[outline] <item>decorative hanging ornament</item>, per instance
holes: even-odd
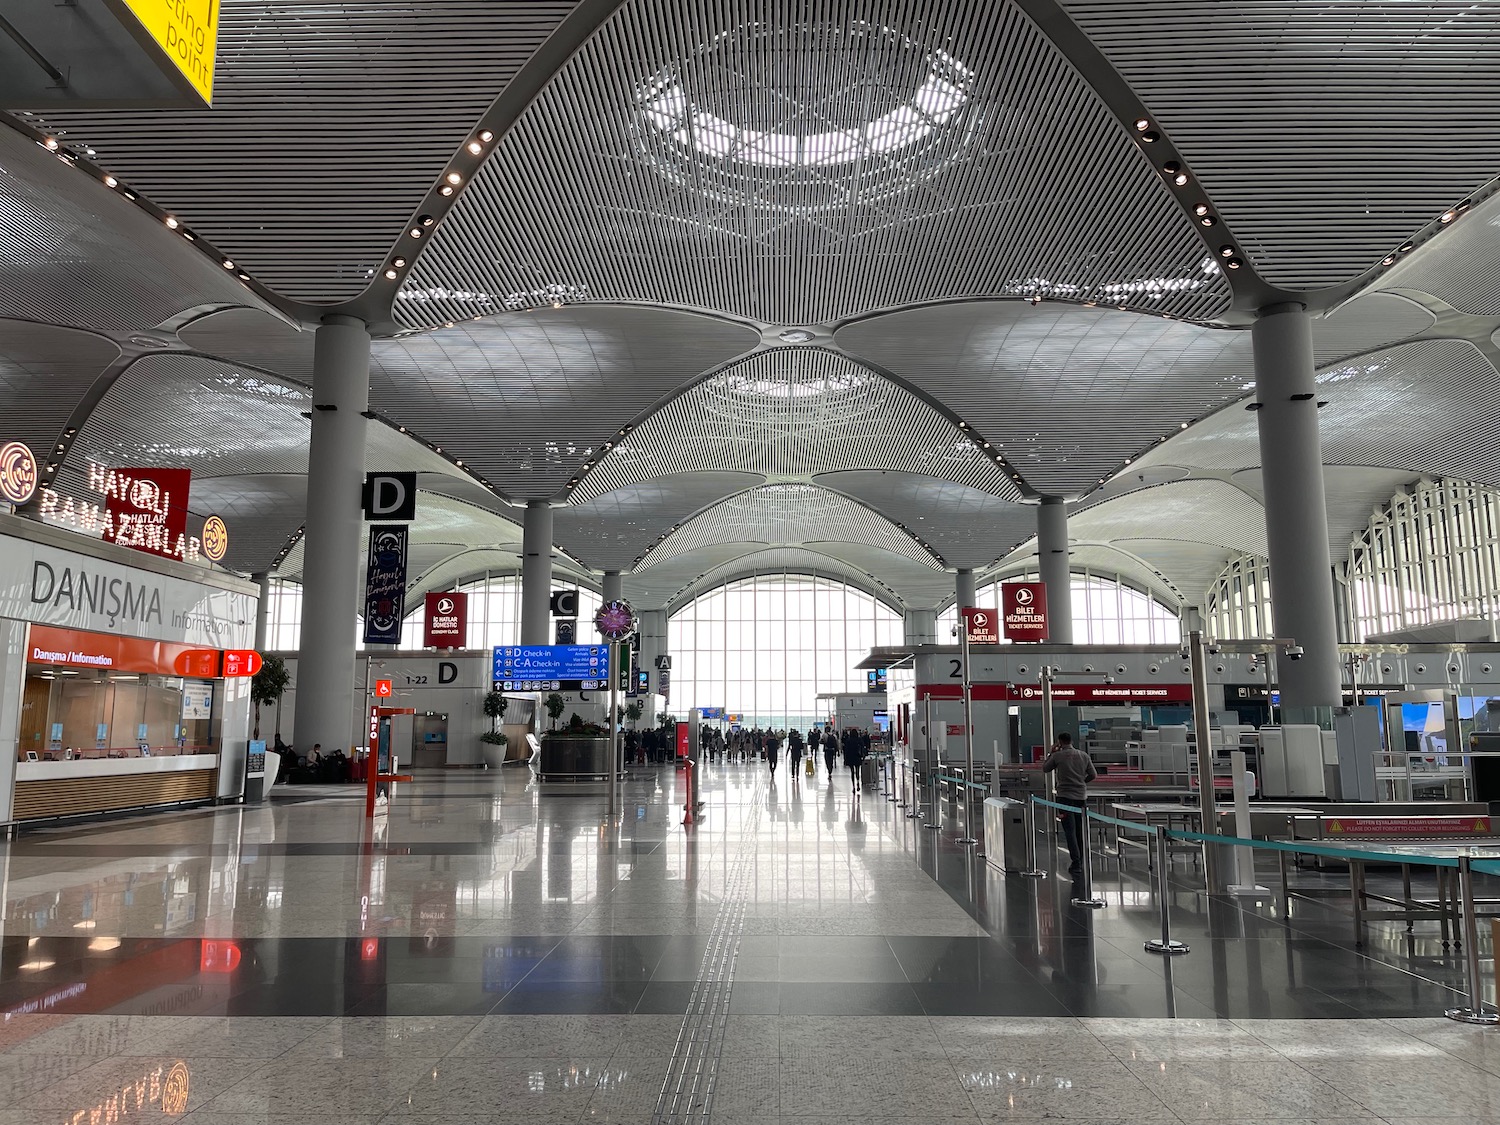
[[[611,642],[618,642],[634,634],[637,630],[637,618],[635,612],[628,602],[621,600],[604,602],[594,616],[594,620],[597,631],[605,639]]]

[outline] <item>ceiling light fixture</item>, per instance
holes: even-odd
[[[1448,210],[1439,217],[1439,221],[1444,224],[1449,223],[1458,216],[1456,210]]]
[[[493,140],[494,135],[492,131],[486,129],[481,131],[478,135],[479,139],[484,143],[488,143]]]
[[[174,217],[168,214],[163,221],[170,229],[177,229],[180,225],[178,220]]]
[[[231,259],[225,258],[221,260],[221,265],[227,270],[234,270],[235,264]]]
[[[415,239],[422,237],[423,232],[420,227],[413,227],[409,232],[409,236]]]
[[[398,268],[403,267],[407,264],[407,260],[403,257],[398,257],[393,260],[393,265]]]
[[[443,196],[447,197],[452,195],[454,191],[453,187],[445,184],[439,189],[439,193]]]
[[[107,187],[114,188],[118,186],[118,180],[111,175],[107,174],[103,176],[102,181]]]
[[[389,268],[384,271],[384,275],[387,279],[392,280],[396,279],[398,275],[398,271],[393,268]]]
[[[474,155],[479,155],[482,151],[482,145],[477,140],[469,143],[467,146],[469,152]]]
[[[1234,256],[1236,252],[1234,245],[1224,245],[1220,247],[1219,251],[1220,257],[1229,258]]]
[[[462,183],[462,175],[457,172],[451,172],[447,174],[446,179],[449,184],[456,186]]]
[[[47,137],[43,143],[45,148],[46,148],[50,151],[56,151],[59,147],[59,143],[54,137]]]
[[[1140,118],[1135,121],[1135,127],[1138,132],[1144,132],[1150,128],[1150,121],[1146,118]]]
[[[434,225],[435,221],[434,217],[429,214],[423,214],[418,217],[418,225],[425,228],[429,228]]]
[[[1240,269],[1244,264],[1243,260],[1238,257],[1230,257],[1226,262],[1227,268],[1234,270]]]

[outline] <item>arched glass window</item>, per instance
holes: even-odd
[[[1363,534],[1353,543],[1347,570],[1350,615],[1354,639],[1447,620],[1495,616],[1500,606],[1500,491],[1457,480],[1420,480],[1408,490],[1397,492],[1385,509],[1373,517]]]
[[[1182,637],[1178,611],[1148,593],[1133,586],[1112,575],[1103,575],[1084,569],[1071,573],[1071,594],[1075,643],[1105,645],[1177,644]],[[1029,570],[1009,575],[978,588],[976,595],[980,606],[1000,607],[1000,581],[1034,581],[1040,578],[1036,570]],[[939,615],[937,638],[939,643],[949,643],[956,627],[957,606],[950,606]]]
[[[451,588],[468,594],[467,648],[483,649],[520,643],[521,581],[519,575],[509,574],[474,579]],[[268,647],[273,650],[289,651],[299,648],[302,589],[300,584],[287,581],[272,581],[268,624]],[[418,602],[403,621],[400,649],[421,649],[424,638],[424,606]],[[579,636],[593,636],[592,620],[602,600],[599,593],[579,586]],[[573,584],[554,580],[553,589],[573,589]],[[362,648],[362,629],[356,621],[356,645]]]
[[[1210,636],[1221,639],[1269,638],[1274,636],[1268,560],[1260,556],[1246,555],[1234,558],[1224,568],[1209,589],[1206,607],[1205,620]]]
[[[745,725],[804,728],[827,717],[827,708],[817,700],[818,693],[863,692],[865,675],[853,667],[875,646],[900,644],[903,637],[903,616],[864,590],[820,576],[776,572],[738,579],[700,595],[670,616],[668,646],[673,661],[670,711],[683,716],[692,707],[721,707],[744,716]]]

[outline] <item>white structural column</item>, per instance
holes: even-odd
[[[935,610],[907,609],[904,615],[904,644],[911,646],[937,643],[936,614]]]
[[[972,568],[959,568],[956,573],[956,603],[960,610],[965,607],[971,607],[976,605],[977,593],[975,576]]]
[[[264,653],[267,648],[270,601],[270,577],[268,572],[258,572],[251,575],[252,580],[256,583],[258,590],[254,645],[255,651]]]
[[[1055,643],[1073,643],[1073,626],[1067,516],[1065,500],[1057,497],[1043,497],[1038,510],[1038,552],[1040,577],[1046,588],[1048,623],[1048,641]]]
[[[606,570],[603,574],[601,589],[602,600],[607,603],[613,601],[621,600],[623,596],[623,580],[620,570]]]
[[[651,692],[647,699],[647,714],[643,718],[644,725],[654,725],[657,714],[655,700],[659,694],[660,674],[656,667],[656,656],[668,654],[668,612],[664,609],[639,611],[640,656],[640,667],[647,671]]]
[[[363,579],[360,552],[362,518],[361,499],[368,406],[370,338],[366,325],[356,318],[331,314],[316,332],[310,441],[295,731],[296,745],[307,749],[320,742],[325,752],[351,746],[355,708],[355,624]]]
[[[1302,305],[1290,304],[1263,309],[1252,329],[1256,378],[1256,400],[1274,620],[1278,637],[1294,639],[1306,654],[1297,661],[1278,654],[1277,667],[1283,710],[1338,706],[1341,700],[1334,599],[1310,319]]]
[[[533,500],[528,502],[524,515],[523,532],[521,643],[527,645],[544,645],[550,643],[550,603],[552,572],[553,509],[548,501]]]

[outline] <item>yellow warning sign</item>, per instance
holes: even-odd
[[[123,0],[124,6],[133,14],[149,37],[166,55],[169,61],[207,104],[212,104],[219,17],[220,0]]]

